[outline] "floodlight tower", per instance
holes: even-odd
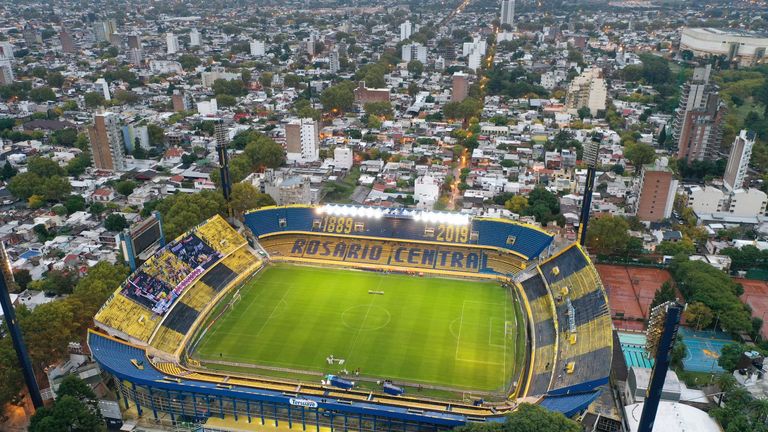
[[[15,310],[10,298],[8,287],[8,281],[13,281],[13,275],[5,248],[3,243],[0,243],[0,285],[0,305],[3,311],[5,319],[19,363],[22,369],[23,375],[33,404],[36,410],[43,407],[43,402],[39,387],[37,383],[31,363],[15,314]]]
[[[596,135],[584,146],[583,155],[583,161],[587,167],[587,175],[584,188],[578,235],[579,243],[585,247],[587,236],[587,227],[589,219],[593,191],[596,171],[598,152],[602,135]]]
[[[655,307],[651,312],[647,334],[646,349],[650,358],[654,358],[654,365],[652,369],[650,381],[647,391],[637,432],[652,432],[656,415],[661,397],[665,379],[671,360],[671,354],[676,338],[683,307],[676,301],[669,301]]]
[[[220,178],[223,195],[227,203],[228,211],[228,215],[231,219],[233,216],[230,200],[231,196],[231,182],[228,163],[229,164],[227,149],[228,140],[224,124],[222,119],[215,119],[215,128],[216,150],[218,155],[220,167]]]

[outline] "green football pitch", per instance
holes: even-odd
[[[218,319],[203,337],[194,355],[204,361],[222,361],[260,366],[266,369],[329,373],[336,374],[345,369],[352,375],[357,368],[364,378],[391,379],[400,384],[426,384],[452,389],[503,392],[518,375],[524,358],[525,341],[521,311],[512,293],[497,283],[478,281],[423,277],[281,264],[267,267],[241,288],[239,301]],[[330,355],[336,360],[329,365]]]

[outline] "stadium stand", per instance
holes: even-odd
[[[100,323],[107,328],[123,334],[123,337],[146,342],[159,322],[159,318],[149,310],[137,303],[119,293],[115,293],[100,310],[93,319],[98,323]]]
[[[530,368],[530,384],[527,388],[526,394],[537,395],[545,394],[549,388],[554,366],[557,330],[555,326],[553,311],[553,304],[547,290],[546,283],[537,270],[526,273],[526,278],[520,282],[523,294],[525,295],[530,306],[531,314],[530,318],[533,322],[532,364]]]
[[[349,264],[362,264],[373,265],[380,268],[392,268],[430,269],[442,272],[482,273],[496,273],[486,265],[489,254],[499,255],[494,251],[476,248],[406,242],[371,240],[361,238],[315,235],[283,235],[265,238],[259,242],[275,261],[298,259],[304,261],[335,262]]]
[[[421,241],[431,241],[450,244],[479,245],[501,248],[516,254],[525,259],[536,258],[552,244],[552,235],[537,228],[507,220],[486,218],[473,218],[468,225],[457,226],[414,219],[417,212],[405,209],[378,209],[384,212],[382,219],[360,216],[336,216],[318,213],[313,207],[303,206],[289,206],[285,207],[268,207],[245,213],[245,224],[259,239],[277,233],[315,232],[316,233],[353,235],[357,237],[375,237],[381,239],[395,239]],[[349,207],[363,214],[369,209],[362,207]]]
[[[246,240],[221,217],[217,215],[199,227],[196,232],[198,236],[202,239],[209,245],[223,255],[228,255],[246,244]]]
[[[610,358],[613,343],[611,322],[604,289],[595,269],[590,264],[582,249],[577,244],[567,248],[540,265],[541,271],[549,286],[556,305],[557,317],[556,323],[567,337],[560,339],[558,346],[558,356],[553,374],[553,382],[549,390],[550,395],[590,391],[608,381],[608,371],[601,363],[601,359]]]

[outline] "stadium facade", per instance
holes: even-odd
[[[333,205],[321,207],[302,206],[268,207],[245,214],[245,229],[239,232],[217,215],[161,248],[123,283],[93,318],[97,328],[89,333],[89,346],[95,360],[116,380],[123,408],[150,419],[202,424],[214,419],[321,430],[441,430],[472,422],[500,421],[523,400],[572,416],[582,411],[599,396],[599,388],[608,382],[613,340],[605,290],[590,260],[577,243],[555,252],[552,236],[539,228],[507,220],[416,210]],[[527,346],[524,373],[507,400],[498,402],[441,400],[340,388],[325,382],[314,384],[208,370],[187,355],[211,323],[221,316],[226,297],[271,261],[499,281],[514,286],[525,307]]]

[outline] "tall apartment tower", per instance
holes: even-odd
[[[173,32],[167,32],[166,35],[167,50],[167,54],[176,54],[179,50],[179,45],[178,38]]]
[[[175,89],[172,96],[172,100],[173,110],[176,112],[189,111],[193,109],[193,102],[190,95],[182,90]]]
[[[250,54],[257,57],[266,55],[266,47],[264,41],[258,40],[251,40],[250,43]]]
[[[7,85],[12,83],[15,79],[13,68],[13,62],[14,58],[13,51],[13,45],[9,42],[3,40],[0,44],[0,85]]]
[[[452,77],[452,87],[451,102],[460,102],[468,97],[469,83],[469,77],[467,74],[460,72],[455,72]]]
[[[200,46],[201,44],[199,31],[195,28],[192,28],[190,32],[190,46]]]
[[[400,40],[403,41],[407,40],[411,37],[413,28],[412,27],[412,23],[408,20],[400,24]]]
[[[506,24],[513,26],[514,24],[515,4],[515,0],[501,0],[501,6],[500,21],[501,25]]]
[[[669,217],[672,212],[678,181],[674,179],[673,173],[667,165],[666,160],[661,160],[643,167],[642,173],[639,186],[639,196],[636,205],[636,215],[642,221],[658,222]]]
[[[98,113],[94,115],[94,125],[88,128],[94,167],[98,169],[112,171],[121,171],[125,169],[125,161],[124,144],[121,135],[120,121],[118,115],[113,113],[106,112],[102,113]]]
[[[723,179],[725,187],[731,190],[741,189],[743,186],[756,137],[755,132],[745,130],[741,130],[739,134],[735,139],[732,145]]]
[[[427,47],[419,43],[412,43],[410,44],[404,44],[401,49],[401,56],[404,62],[409,62],[414,60],[418,61],[425,65],[427,61]]]
[[[340,51],[338,47],[333,47],[329,53],[329,65],[330,73],[335,74],[339,72],[340,68]]]
[[[111,42],[113,36],[117,29],[117,25],[114,19],[109,20],[97,21],[93,23],[93,29],[95,37],[96,42]]]
[[[77,53],[77,49],[74,40],[72,36],[68,31],[63,29],[59,34],[59,37],[62,48],[62,52],[69,54]]]
[[[684,85],[679,105],[673,125],[673,136],[678,146],[678,158],[690,160],[712,160],[717,158],[722,139],[722,124],[727,108],[719,96],[718,87],[710,82],[711,64],[704,67],[696,67],[690,81]]]
[[[317,122],[310,118],[303,118],[292,121],[286,125],[286,141],[287,159],[292,162],[308,163],[319,160],[319,126]]]

